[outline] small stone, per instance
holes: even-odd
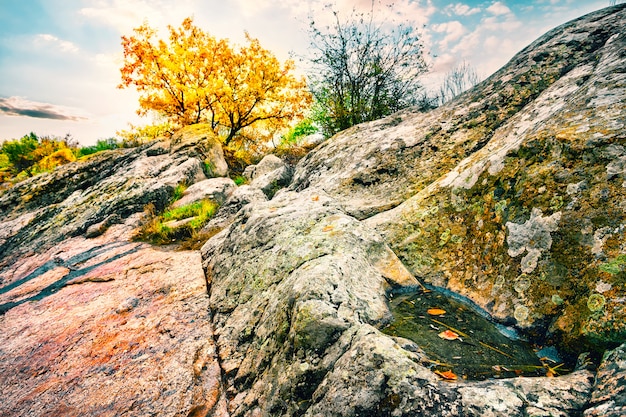
[[[139,299],[135,297],[130,297],[123,301],[115,310],[116,314],[121,314],[132,310],[139,305]]]

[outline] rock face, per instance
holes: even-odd
[[[260,189],[270,199],[277,190],[286,186],[290,183],[293,174],[292,169],[279,158],[274,155],[267,155],[256,165],[252,165],[246,168],[243,174],[250,182],[251,187]]]
[[[626,344],[623,344],[615,350],[606,353],[602,364],[596,377],[590,406],[585,412],[584,417],[616,417],[626,415]]]
[[[392,318],[385,297],[390,288],[415,287],[418,283],[378,235],[344,212],[337,202],[319,190],[308,190],[300,193],[280,192],[271,201],[250,204],[239,213],[231,226],[209,240],[202,249],[208,284],[218,354],[227,386],[228,410],[232,416],[278,415],[294,416],[425,415],[511,415],[568,415],[582,410],[591,393],[592,374],[585,370],[560,378],[543,378],[451,384],[442,381],[423,364],[418,354],[404,349],[378,329]]]
[[[158,142],[134,149],[125,149],[99,154],[84,162],[71,164],[19,184],[0,195],[0,398],[0,416],[62,415],[67,416],[226,415],[220,368],[215,353],[205,280],[199,253],[164,251],[131,241],[145,206],[150,203],[159,209],[168,203],[175,186],[183,182],[189,184],[206,178],[199,155],[208,146],[202,137],[186,137],[185,145],[171,151],[170,143]]]
[[[0,350],[0,416],[43,415],[81,416],[86,415],[112,416],[181,415],[225,415],[225,404],[222,398],[221,371],[215,356],[204,277],[198,252],[164,252],[146,245],[128,242],[130,227],[116,224],[97,239],[71,238],[42,253],[24,257],[0,274],[3,285],[0,291]]]
[[[209,199],[218,203],[219,204],[223,204],[231,194],[235,191],[237,187],[233,180],[229,178],[213,178],[194,183],[184,191],[183,196],[180,200],[175,201],[172,205],[174,208],[188,205],[203,199]]]
[[[70,164],[51,173],[34,177],[18,184],[0,195],[0,256],[0,268],[10,264],[15,259],[24,254],[40,251],[70,237],[83,234],[93,225],[90,235],[98,234],[112,224],[119,223],[132,214],[144,211],[146,205],[153,204],[157,211],[163,209],[168,203],[175,186],[181,183],[191,184],[206,178],[203,166],[208,161],[215,166],[226,165],[220,151],[206,151],[220,145],[203,134],[193,136],[188,128],[172,139],[175,143],[156,142],[138,148],[117,150],[98,154],[84,162]],[[176,138],[183,136],[184,140]]]
[[[504,323],[515,323],[530,334],[567,344],[573,352],[599,343],[608,346],[626,339],[624,268],[626,192],[623,169],[626,121],[624,36],[625,12],[623,5],[603,10],[557,28],[530,45],[493,76],[454,101],[426,115],[406,111],[372,123],[354,127],[320,146],[297,167],[291,190],[321,187],[353,214],[381,233],[410,271],[430,283],[468,296]]]
[[[528,47],[496,74],[449,104],[425,115],[409,109],[386,119],[354,127],[321,144],[297,165],[294,173],[272,156],[247,171],[251,184],[233,189],[229,179],[219,180],[224,202],[208,227],[213,235],[198,252],[157,248],[131,240],[147,204],[159,209],[168,205],[176,184],[186,183],[192,200],[207,195],[206,175],[225,174],[219,149],[206,127],[194,126],[176,134],[172,140],[105,154],[20,183],[0,197],[0,415],[343,416],[624,416],[626,231],[626,141],[625,4],[594,13],[553,30]],[[544,376],[470,381],[434,370],[438,364],[417,343],[381,332],[393,317],[388,302],[393,292],[420,289],[424,283],[469,299],[502,325],[514,326],[547,352],[558,348],[572,354],[591,351],[591,364],[581,354],[578,365],[545,363]],[[472,343],[471,335],[457,335],[442,343]],[[447,326],[424,315],[437,333]],[[600,364],[593,362],[594,355],[606,351]]]

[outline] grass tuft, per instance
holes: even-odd
[[[218,205],[210,200],[206,199],[183,206],[169,209],[158,215],[155,211],[154,205],[150,204],[145,208],[146,216],[146,220],[140,230],[137,239],[147,241],[159,245],[163,245],[192,240],[198,241],[205,237],[201,232],[202,227],[210,220],[217,210]],[[191,220],[173,228],[167,222],[189,219]],[[190,247],[194,246],[193,242],[187,242],[186,246]]]

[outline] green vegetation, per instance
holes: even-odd
[[[311,118],[305,118],[289,130],[286,134],[282,136],[281,145],[293,144],[297,143],[299,139],[318,132],[318,129]]]
[[[247,183],[247,179],[243,176],[241,175],[237,175],[233,178],[232,178],[236,185],[239,186]]]
[[[182,183],[180,184],[179,184],[174,188],[173,195],[170,201],[170,204],[174,203],[174,202],[179,200],[183,197],[184,193],[187,188],[186,184]]]
[[[82,147],[68,133],[65,137],[39,136],[32,132],[18,139],[12,139],[0,143],[0,188],[8,186],[14,183],[41,173],[52,171],[57,167],[89,156],[99,152],[113,149],[133,147],[145,142],[136,139],[132,140],[124,137],[120,140],[116,138],[100,139],[95,145]]]
[[[626,255],[619,255],[615,258],[606,263],[601,264],[598,268],[602,271],[614,275],[618,274],[626,269]]]
[[[208,199],[204,199],[190,204],[174,208],[169,208],[160,214],[156,214],[154,206],[150,203],[146,208],[146,213],[147,219],[140,231],[138,238],[158,245],[162,245],[174,243],[186,243],[188,247],[193,247],[196,242],[204,242],[208,236],[202,235],[201,230],[204,225],[210,220],[217,210],[218,205]]]
[[[76,152],[78,158],[88,155],[94,154],[101,151],[115,149],[122,147],[122,144],[114,138],[107,139],[101,139],[97,141],[96,145],[79,148]]]
[[[64,138],[48,137],[50,136],[38,137],[35,133],[31,133],[19,139],[8,140],[3,142],[0,147],[0,183],[27,178],[42,172],[50,171],[57,166],[76,160],[77,144],[72,140],[70,135],[66,135]]]

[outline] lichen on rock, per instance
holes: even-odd
[[[505,223],[508,230],[507,239],[509,257],[516,257],[526,253],[521,262],[521,271],[526,274],[533,272],[536,268],[542,252],[551,250],[552,242],[551,232],[558,231],[558,223],[561,217],[561,212],[554,213],[549,216],[542,217],[542,213],[541,209],[533,208],[529,220],[521,224],[510,222]]]

